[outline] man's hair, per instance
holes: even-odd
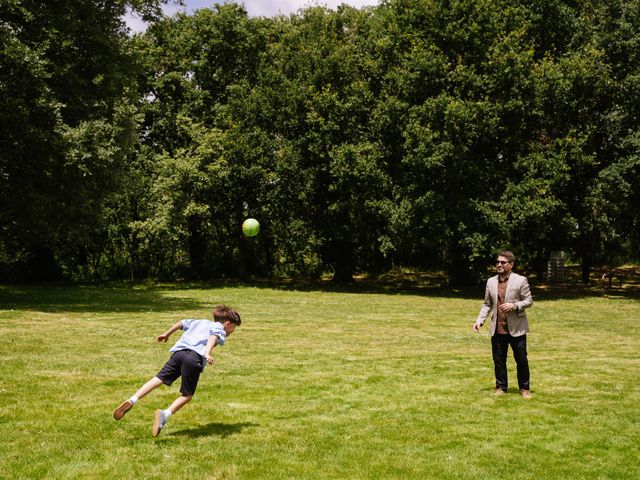
[[[238,326],[241,325],[241,318],[239,314],[234,310],[224,305],[216,305],[213,310],[213,316],[215,321],[220,322],[228,321]]]
[[[505,250],[498,253],[498,257],[500,257],[500,256],[504,257],[511,263],[515,263],[515,257],[512,251]]]

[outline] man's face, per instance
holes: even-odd
[[[503,256],[499,256],[497,259],[496,265],[496,269],[497,273],[506,276],[508,276],[511,272],[513,265],[512,263],[507,260],[508,259]]]

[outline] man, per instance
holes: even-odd
[[[515,261],[515,257],[511,251],[503,251],[498,255],[496,265],[497,275],[487,279],[484,302],[472,329],[477,333],[489,314],[491,315],[490,328],[493,360],[496,380],[496,396],[504,395],[507,391],[508,383],[506,366],[508,347],[511,346],[517,367],[518,382],[521,395],[525,398],[531,398],[530,387],[530,376],[526,345],[526,334],[529,330],[527,316],[525,310],[533,304],[530,288],[526,277],[517,274],[512,271]]]

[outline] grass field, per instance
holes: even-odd
[[[0,478],[13,479],[181,479],[640,479],[640,301],[636,291],[621,290],[609,293],[535,290],[530,319],[529,352],[534,399],[525,400],[518,396],[513,358],[509,358],[511,389],[502,399],[493,397],[494,382],[487,325],[475,336],[470,329],[480,307],[483,290],[455,293],[429,289],[333,288],[323,285],[299,287],[273,284],[224,284],[204,286],[104,287],[0,287]],[[218,364],[205,370],[193,401],[172,418],[158,439],[150,437],[154,409],[167,407],[177,394],[178,386],[159,388],[144,399],[120,422],[112,420],[113,409],[160,369],[179,333],[174,334],[169,345],[155,343],[155,337],[179,319],[208,317],[213,304],[226,303],[240,310],[244,323],[222,348],[213,351]]]

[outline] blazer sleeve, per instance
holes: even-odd
[[[493,301],[492,300],[491,294],[489,286],[490,281],[487,281],[485,291],[485,295],[483,304],[481,308],[478,316],[475,322],[483,325],[487,317],[491,310]]]
[[[518,301],[514,302],[518,311],[521,311],[532,306],[533,305],[533,301],[528,281],[526,277],[522,277],[522,282],[519,290],[520,298]]]

